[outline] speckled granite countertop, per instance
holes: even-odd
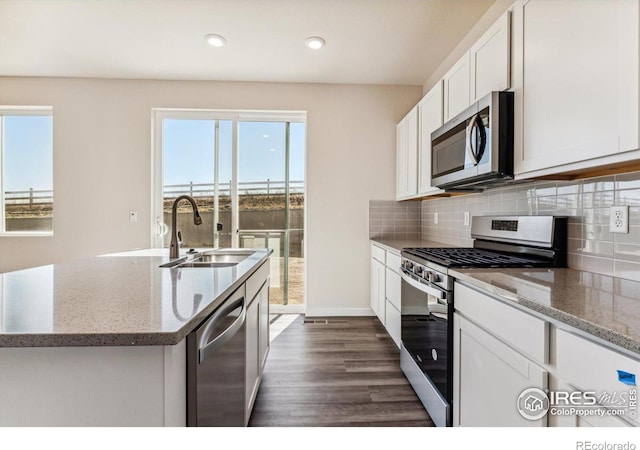
[[[544,269],[528,269],[450,269],[449,273],[459,280],[494,294],[502,298],[513,301],[525,307],[640,355],[640,282],[566,268]]]
[[[257,250],[255,254],[233,267],[172,269],[158,267],[169,261],[167,249],[152,249],[104,256],[0,274],[0,347],[17,347],[155,345],[173,345],[179,343],[213,311],[269,257],[270,250]]]
[[[400,255],[401,250],[404,248],[417,247],[424,248],[428,247],[433,248],[455,247],[454,245],[446,244],[427,240],[417,239],[402,239],[380,238],[371,238],[370,241],[384,248],[387,250]]]

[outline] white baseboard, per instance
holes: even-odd
[[[374,316],[375,314],[371,308],[359,308],[321,307],[307,307],[306,311],[305,316],[310,317],[329,317],[352,316]]]

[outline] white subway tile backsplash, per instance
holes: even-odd
[[[464,225],[464,212],[469,211],[471,216],[492,215],[569,215],[568,238],[568,267],[635,280],[640,279],[640,171],[635,173],[581,180],[556,182],[540,181],[495,189],[480,193],[425,200],[421,202],[369,201],[369,236],[402,239],[420,238],[452,245],[472,246],[471,227]],[[628,234],[613,234],[609,232],[609,208],[614,205],[630,205],[630,228]],[[438,224],[433,221],[436,211],[439,217]]]
[[[472,216],[485,215],[545,215],[549,214],[569,216],[569,248],[568,267],[590,271],[634,279],[640,278],[640,255],[636,254],[640,247],[640,172],[572,181],[541,181],[494,189],[482,193],[456,197],[431,199],[422,201],[421,226],[421,238],[456,245],[471,246],[470,227],[463,226],[464,211],[469,211]],[[613,234],[609,232],[609,207],[618,204],[630,206],[630,234]],[[438,211],[440,220],[438,224],[433,224],[433,214]]]
[[[583,190],[585,193],[589,192],[606,191],[610,191],[615,189],[615,180],[614,176],[607,176],[603,177],[599,177],[590,179],[583,180]],[[633,177],[638,177],[638,173],[636,172],[630,174],[625,174]],[[615,177],[619,177],[623,175],[619,175]]]
[[[618,277],[637,281],[639,277],[640,273],[640,264],[632,262],[621,260],[615,260],[615,267],[614,274]]]
[[[614,260],[611,258],[603,258],[592,256],[588,256],[584,253],[582,260],[582,270],[598,273],[606,275],[613,276],[614,272]]]
[[[640,263],[640,245],[629,244],[619,243],[615,243],[614,246],[615,257],[616,261],[620,260],[638,263]],[[640,272],[638,275],[640,276]]]
[[[421,233],[421,206],[420,202],[405,202],[387,201],[369,200],[369,237],[389,238],[398,239],[410,239],[419,238]]]

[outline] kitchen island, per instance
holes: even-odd
[[[236,265],[226,267],[160,268],[170,260],[166,249],[152,249],[109,255],[0,274],[0,426],[184,426],[186,422],[186,338],[239,287],[254,277],[268,278],[268,258],[271,250],[258,250]]]

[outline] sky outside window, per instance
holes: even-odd
[[[4,166],[3,174],[5,191],[24,191],[32,188],[36,190],[53,190],[53,123],[51,116],[3,116]]]
[[[212,184],[214,180],[214,164],[215,120],[165,119],[163,123],[164,173],[164,185],[196,183]],[[270,180],[284,181],[285,124],[281,122],[239,122],[239,182],[262,181]],[[219,179],[221,183],[227,183],[231,180],[232,168],[232,132],[233,122],[229,120],[220,120],[219,125],[220,138],[219,143]],[[291,161],[290,174],[291,180],[304,180],[304,157],[305,123],[291,123],[290,134]]]

